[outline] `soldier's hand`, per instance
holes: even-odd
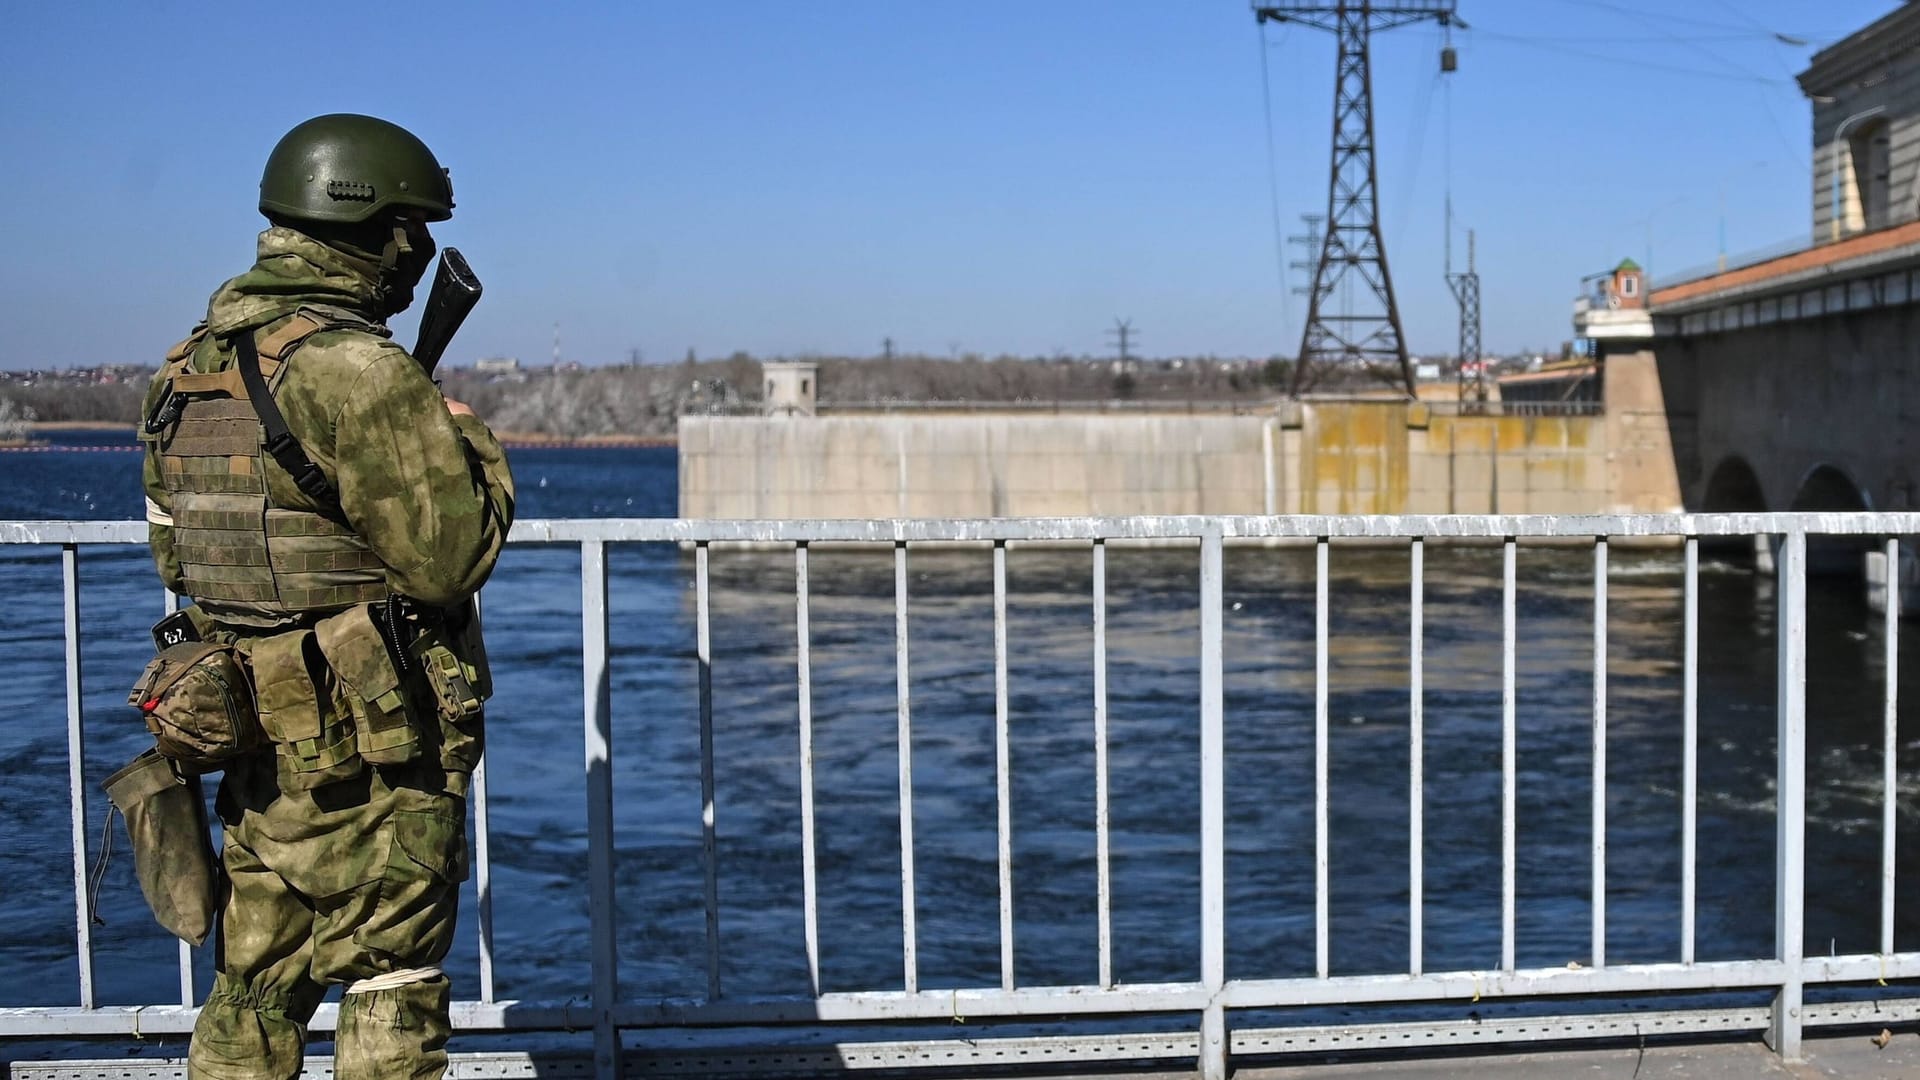
[[[471,416],[475,415],[473,409],[464,403],[446,396],[444,400],[449,413],[456,416],[462,415]]]

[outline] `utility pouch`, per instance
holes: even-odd
[[[484,668],[463,659],[457,648],[458,642],[444,627],[436,627],[422,634],[410,650],[424,672],[442,719],[455,724],[481,716],[483,702],[490,689],[484,676]]]
[[[275,744],[277,771],[283,789],[308,790],[358,774],[361,770],[353,721],[337,707],[315,631],[303,628],[260,640],[251,645],[250,658],[255,680],[261,722],[266,738]]]
[[[160,752],[195,773],[221,769],[228,760],[260,747],[265,741],[249,680],[231,644],[190,640],[164,649],[147,667],[130,692],[127,702],[140,710]]]
[[[125,820],[141,891],[158,922],[171,933],[197,946],[207,938],[218,915],[219,901],[215,864],[204,807],[198,788],[183,775],[178,764],[155,750],[147,750],[106,780],[102,787]]]
[[[359,757],[374,765],[398,765],[412,760],[420,754],[420,726],[414,719],[408,693],[380,631],[372,617],[372,606],[363,603],[319,622],[314,629],[316,641],[329,666],[346,687],[345,697],[354,714],[355,741]]]
[[[454,610],[447,620],[453,651],[460,658],[467,676],[477,696],[483,701],[490,699],[493,693],[489,664],[485,648],[480,618],[475,602],[471,599]]]

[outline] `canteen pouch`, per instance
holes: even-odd
[[[230,759],[259,748],[264,742],[250,681],[231,644],[189,640],[167,648],[151,661],[129,694],[128,703],[140,710],[160,752],[196,773],[218,770]]]
[[[179,764],[152,748],[104,781],[105,792],[124,819],[134,858],[135,872],[143,895],[156,920],[171,933],[197,947],[207,938],[218,915],[219,899],[214,855],[199,786],[182,773]]]
[[[413,707],[381,632],[373,620],[373,605],[361,604],[316,623],[313,633],[327,664],[346,687],[342,697],[353,713],[355,745],[362,760],[375,765],[401,765],[420,755],[420,726],[413,718]]]
[[[275,745],[277,774],[282,786],[290,790],[309,790],[359,774],[362,765],[357,746],[355,726],[349,710],[340,708],[339,694],[313,630],[302,629],[255,641],[250,648],[261,724],[266,738]]]

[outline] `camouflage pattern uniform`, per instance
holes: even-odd
[[[195,533],[173,517],[185,474],[161,435],[149,437],[144,473],[153,556],[167,586],[197,598],[210,637],[228,636],[253,662],[262,723],[277,745],[229,764],[215,803],[224,828],[223,865],[232,888],[222,919],[217,979],[195,1025],[189,1075],[213,1078],[288,1078],[300,1075],[307,1023],[330,984],[346,984],[336,1037],[336,1077],[438,1077],[445,1071],[450,986],[436,967],[450,949],[459,883],[466,877],[465,794],[482,745],[482,720],[424,706],[420,753],[401,763],[372,764],[353,751],[353,724],[366,725],[366,706],[306,635],[330,609],[283,610],[270,603],[219,603],[200,594],[219,591],[221,564],[249,561],[209,554],[205,538],[247,523],[202,517]],[[473,415],[452,415],[438,390],[406,351],[386,339],[378,265],[286,227],[261,233],[255,266],[214,293],[203,330],[177,350],[178,366],[163,370],[148,396],[148,415],[165,399],[167,370],[213,373],[232,368],[234,334],[252,334],[264,358],[275,335],[300,316],[327,326],[300,339],[277,370],[273,395],[288,426],[339,496],[329,519],[343,522],[362,555],[352,596],[365,598],[369,572],[376,586],[437,608],[460,604],[480,588],[495,564],[513,514],[513,484],[501,446]],[[197,459],[263,481],[269,533],[276,513],[323,510],[270,455]],[[295,641],[294,677],[268,683],[269,647]],[[260,541],[241,528],[235,545]],[[350,594],[318,592],[321,601]],[[314,512],[292,520],[321,522]]]

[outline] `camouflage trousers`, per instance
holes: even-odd
[[[360,775],[308,791],[282,789],[271,751],[232,764],[215,803],[225,828],[222,861],[232,889],[222,917],[215,984],[197,1019],[189,1050],[189,1076],[211,1080],[289,1080],[301,1074],[307,1024],[330,986],[438,964],[447,955],[454,930],[459,882],[465,878],[465,776],[427,767],[361,770]],[[335,1038],[336,1078],[441,1078],[447,1065],[449,985],[444,975],[389,988],[343,995]]]

